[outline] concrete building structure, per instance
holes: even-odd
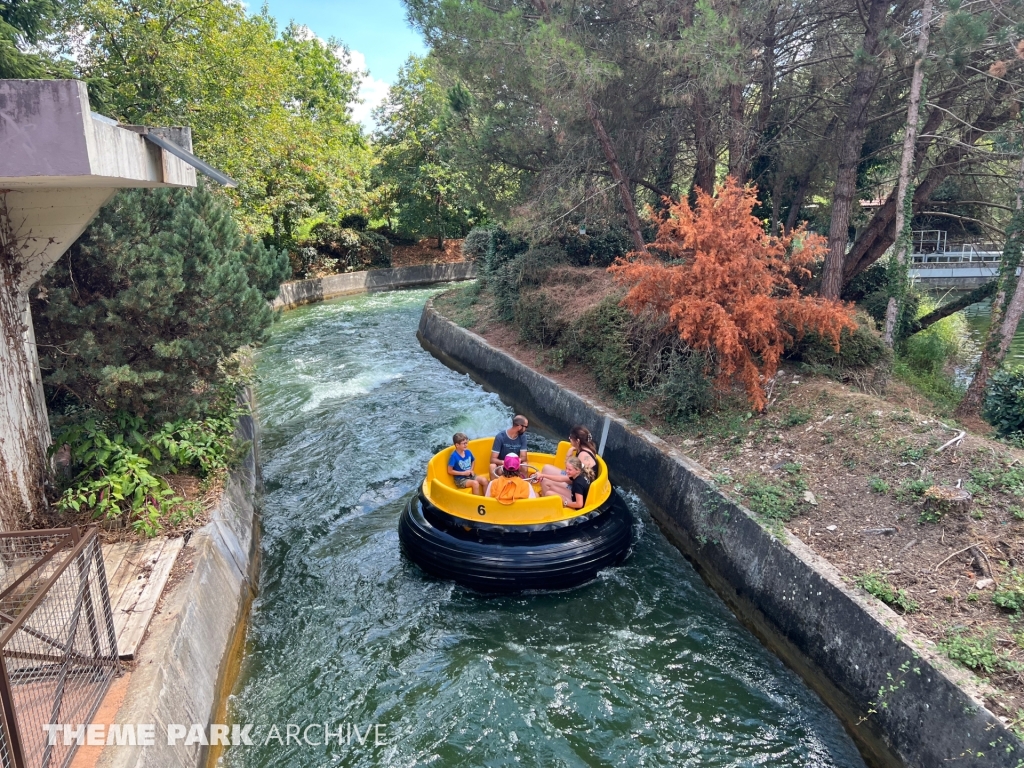
[[[24,524],[45,505],[44,486],[49,476],[49,429],[28,299],[30,289],[79,236],[100,209],[118,189],[134,187],[195,187],[196,167],[209,168],[191,156],[191,136],[189,128],[152,128],[122,125],[90,111],[85,84],[74,80],[0,80],[0,327],[4,335],[0,351],[0,531]]]

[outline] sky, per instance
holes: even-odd
[[[369,112],[386,98],[388,86],[397,78],[398,70],[411,54],[424,55],[427,49],[419,33],[410,27],[406,20],[405,9],[400,0],[334,0],[327,2],[320,0],[268,0],[267,6],[281,29],[291,21],[307,27],[318,37],[325,40],[333,36],[339,39],[350,49],[353,67],[369,71],[369,75],[363,78],[360,95],[364,102],[353,107],[354,118],[369,130],[373,127]]]

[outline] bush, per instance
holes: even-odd
[[[356,230],[361,232],[367,230],[369,220],[364,214],[349,214],[341,218],[338,224],[339,228]]]
[[[466,261],[477,262],[483,262],[486,257],[490,243],[492,231],[492,227],[474,227],[466,236],[462,243],[461,250],[463,257]]]
[[[542,292],[534,291],[520,296],[515,306],[515,321],[518,328],[521,340],[536,343],[546,347],[555,345],[569,324],[559,316],[559,307],[553,305]]]
[[[605,299],[595,307],[581,316],[571,327],[571,340],[567,350],[569,355],[590,368],[599,386],[608,392],[621,398],[628,397],[630,392],[640,388],[643,379],[640,362],[633,351],[630,339],[634,318],[629,311],[619,306],[620,297],[614,296]]]
[[[488,244],[484,264],[484,272],[487,277],[499,274],[504,271],[505,267],[520,254],[528,250],[529,245],[526,240],[499,227],[495,227],[492,231]]]
[[[844,288],[841,295],[842,300],[860,303],[865,297],[878,291],[885,290],[888,283],[888,274],[887,265],[881,261],[878,261],[852,279]]]
[[[896,325],[894,337],[900,339],[906,338],[915,319],[921,315],[920,310],[922,303],[926,298],[912,292],[908,292],[903,303],[901,314]],[[858,304],[878,323],[880,328],[884,328],[889,298],[887,290],[883,289],[873,292],[864,297]]]
[[[44,386],[50,402],[71,402],[102,413],[129,412],[158,422],[196,416],[216,398],[216,386],[226,379],[220,361],[242,346],[262,341],[274,317],[267,303],[289,271],[288,256],[240,235],[228,204],[202,187],[195,190],[136,190],[118,193],[42,281],[32,307]]]
[[[993,425],[1000,436],[1005,437],[1024,431],[1024,365],[1008,369],[1001,369],[995,372],[990,380],[982,414],[986,421]]]
[[[491,261],[495,266],[489,274],[488,281],[495,298],[495,308],[497,316],[504,321],[516,321],[517,307],[523,285],[539,285],[548,269],[565,261],[560,250],[547,247],[519,251],[525,241],[510,240],[505,243],[503,251],[498,251],[499,255],[491,255]]]
[[[416,245],[418,242],[417,236],[407,233],[395,231],[388,227],[382,226],[374,229],[370,231],[383,237],[392,245],[407,246]]]
[[[1024,573],[1013,568],[994,592],[992,600],[995,605],[1013,613],[1019,613],[1024,607]]]
[[[710,411],[714,404],[713,386],[709,372],[713,370],[713,362],[708,354],[685,349],[674,349],[670,350],[666,370],[657,391],[660,398],[658,414],[669,423],[676,424],[690,422],[696,417]]]
[[[839,351],[836,350],[830,340],[813,331],[807,332],[803,338],[796,342],[788,356],[812,366],[823,367],[832,373],[841,375],[848,370],[869,367],[876,364],[888,354],[881,336],[870,326],[871,321],[859,315],[857,328],[852,331],[844,327],[839,337]]]
[[[559,243],[566,253],[570,264],[578,266],[608,267],[617,259],[632,250],[632,240],[628,232],[621,228],[608,226],[606,227],[588,228],[586,234],[579,233],[578,228],[570,230],[558,238]]]
[[[309,240],[301,242],[302,264],[305,276],[320,276],[329,274],[391,267],[392,245],[386,237],[376,232],[363,232],[327,223],[321,223],[312,228]],[[311,247],[315,252],[315,256],[309,257]]]

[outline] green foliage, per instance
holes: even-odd
[[[977,493],[984,490],[1008,493],[1020,497],[1024,496],[1024,467],[1010,465],[1005,468],[981,469],[974,468],[969,471],[970,479],[965,486],[971,493]]]
[[[708,354],[685,349],[672,348],[669,353],[668,361],[664,375],[657,389],[659,400],[657,411],[659,415],[671,424],[687,423],[708,412],[713,408],[715,401],[713,387],[709,371],[713,369],[713,362]]]
[[[387,268],[391,266],[392,244],[380,233],[363,231],[323,222],[311,228],[308,238],[299,242],[299,250],[291,254],[292,273],[296,277],[317,277],[331,274],[372,269]]]
[[[957,632],[950,632],[944,639],[939,641],[938,646],[950,659],[972,670],[992,674],[1004,664],[1006,660],[994,649],[994,633],[987,634],[982,637],[976,637]]]
[[[890,488],[889,483],[878,477],[872,477],[869,481],[869,486],[874,493],[885,494],[889,492]]]
[[[30,52],[49,32],[57,13],[57,4],[51,0],[6,0],[0,3],[0,79],[26,79],[52,76],[58,65],[47,56],[35,51]]]
[[[158,422],[200,415],[217,397],[217,385],[227,379],[220,362],[241,347],[264,339],[274,316],[267,303],[289,270],[286,256],[252,239],[242,239],[225,202],[202,187],[196,190],[136,190],[119,193],[41,282],[32,304],[44,386],[52,403],[59,407],[74,403],[106,414],[124,410]]]
[[[611,265],[615,259],[623,256],[634,248],[628,231],[620,227],[587,225],[585,233],[581,233],[578,226],[570,229],[556,238],[558,242],[565,251],[571,264],[575,266],[583,266],[606,267]]]
[[[154,427],[122,411],[106,416],[92,415],[68,425],[54,435],[53,452],[66,444],[69,448],[71,480],[56,503],[57,510],[67,513],[89,510],[93,518],[121,522],[146,535],[154,535],[159,531],[161,518],[182,501],[159,474],[186,471],[207,477],[227,469],[238,457],[242,448],[234,438],[235,421],[240,411],[236,408],[199,421],[184,419]]]
[[[516,308],[527,267],[526,262],[521,256],[530,249],[526,241],[501,229],[496,229],[491,237],[484,263],[484,275],[495,298],[495,311],[500,320],[514,321]]]
[[[916,612],[919,608],[919,604],[910,599],[906,590],[894,588],[882,573],[871,571],[862,574],[855,578],[855,583],[870,594],[903,614]]]
[[[605,299],[596,307],[585,313],[573,324],[569,352],[571,356],[588,366],[600,387],[623,400],[629,397],[641,380],[641,362],[635,357],[630,337],[633,326],[633,315],[618,305],[619,298],[613,296]]]
[[[902,483],[895,493],[897,501],[904,503],[911,503],[920,499],[928,488],[932,487],[933,483],[926,480],[909,480]]]
[[[783,522],[789,521],[802,503],[802,493],[807,490],[806,482],[798,475],[792,475],[777,482],[771,482],[757,475],[749,475],[738,489],[747,499],[751,510],[767,519]]]
[[[1001,436],[1006,437],[1016,433],[1024,432],[1024,365],[995,371],[990,380],[983,408],[983,417],[996,428],[997,433]]]
[[[522,340],[539,344],[546,347],[555,345],[569,324],[559,316],[559,307],[555,306],[540,292],[529,292],[522,295],[515,307],[515,322]]]
[[[1014,568],[1004,576],[994,593],[992,600],[995,605],[1013,613],[1019,613],[1024,607],[1024,573]]]
[[[433,236],[439,239],[461,237],[486,218],[487,206],[504,200],[517,189],[517,173],[508,171],[499,163],[482,162],[478,153],[465,146],[472,125],[471,94],[452,80],[434,58],[412,56],[403,66],[385,101],[374,113],[378,128],[373,138],[380,162],[374,169],[374,190],[371,201],[375,215],[404,232]]]
[[[913,292],[909,292],[904,296],[901,306],[901,314],[897,321],[895,332],[895,339],[901,339],[906,337],[915,319],[921,315],[920,308],[924,300],[922,296]],[[889,297],[889,288],[873,291],[857,303],[878,323],[880,327],[884,327]]]
[[[873,366],[888,355],[882,337],[870,326],[870,321],[858,316],[858,325],[855,331],[844,328],[840,334],[838,351],[828,340],[813,332],[809,332],[799,341],[795,343],[788,356],[793,359],[799,360],[825,373],[842,379],[846,372]]]
[[[243,4],[216,0],[198,3],[182,0],[68,0],[62,48],[73,56],[77,75],[105,83],[94,108],[125,123],[191,126],[195,153],[240,182],[231,194],[237,202],[237,213],[247,232],[265,234],[276,247],[292,247],[294,234],[302,220],[320,213],[331,215],[361,207],[371,159],[367,145],[349,110],[357,95],[359,76],[351,71],[348,52],[338,40],[321,41],[304,27],[289,25],[278,35],[276,23],[265,11],[249,14]]]
[[[461,248],[463,257],[466,261],[479,262],[483,262],[486,257],[491,239],[492,227],[486,227],[478,226],[471,229],[464,239]]]
[[[898,342],[893,370],[895,377],[910,385],[942,408],[952,410],[958,405],[963,396],[964,390],[948,371],[956,363],[969,356],[971,349],[968,330],[965,319],[958,313],[933,324],[926,329]],[[917,312],[918,319],[935,309],[936,303],[928,297],[921,297]]]
[[[811,419],[812,413],[806,409],[791,407],[786,415],[782,419],[782,426],[787,427],[799,426],[804,424]]]

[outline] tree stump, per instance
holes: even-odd
[[[966,489],[950,488],[936,485],[925,490],[923,495],[925,511],[939,517],[958,512],[966,514],[970,509],[972,502],[972,495]]]

